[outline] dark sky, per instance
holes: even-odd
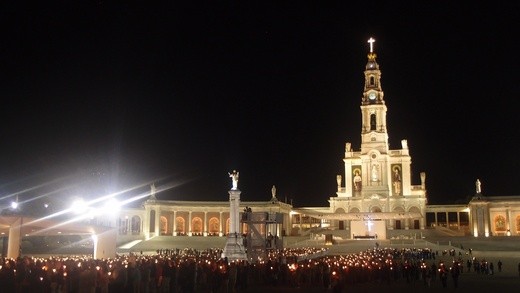
[[[304,3],[300,1],[211,1],[191,6],[173,1],[132,5],[124,1],[43,1],[26,5],[21,1],[5,1],[0,9],[1,126],[0,173],[0,198],[5,202],[18,192],[24,200],[40,197],[53,197],[63,202],[73,196],[91,196],[106,191],[115,191],[151,181],[176,186],[158,195],[162,199],[201,200],[227,200],[230,183],[227,172],[237,169],[241,175],[239,184],[243,200],[269,200],[271,185],[276,184],[280,200],[292,199],[295,206],[328,206],[328,198],[336,193],[336,175],[344,172],[343,158],[345,141],[352,142],[355,150],[360,148],[360,107],[369,37],[374,37],[388,112],[387,117],[391,149],[400,148],[400,139],[407,138],[411,153],[413,184],[420,184],[419,172],[426,171],[429,203],[451,203],[474,194],[476,178],[480,178],[484,195],[518,195],[520,191],[518,144],[520,140],[518,105],[519,94],[520,5],[513,1],[465,4],[458,1],[362,1],[363,5],[349,1]]]

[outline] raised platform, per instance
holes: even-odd
[[[377,239],[377,236],[373,235],[375,236],[365,235],[356,235],[355,234],[354,239],[361,239],[365,240],[367,239],[371,240],[373,239]]]

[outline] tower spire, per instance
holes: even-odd
[[[365,84],[361,103],[362,117],[362,143],[361,147],[362,153],[366,153],[374,149],[383,154],[388,153],[388,137],[386,125],[386,108],[384,98],[384,94],[381,85],[381,72],[378,64],[376,60],[377,55],[374,51],[374,45],[375,39],[372,36],[368,41],[369,47],[368,60],[364,71],[365,79]]]

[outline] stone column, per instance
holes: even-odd
[[[491,222],[489,210],[489,208],[487,205],[484,208],[485,219],[484,217],[485,224],[485,236],[487,237],[491,236]]]
[[[173,236],[173,232],[174,222],[173,213],[169,213],[168,216],[168,222],[166,234],[171,234],[169,235]]]
[[[146,205],[145,207],[145,213],[144,217],[142,221],[142,228],[141,230],[144,235],[145,239],[149,239],[151,237],[150,234],[150,209],[146,208]],[[117,218],[115,221],[115,225],[117,228]]]
[[[281,234],[284,236],[286,236],[290,235],[292,225],[291,222],[290,215],[285,213],[284,214],[284,230],[286,235]]]
[[[470,232],[471,235],[475,236],[474,233],[473,217],[472,212],[473,214],[473,209],[471,205],[468,205],[469,209],[468,216],[468,228]]]
[[[459,231],[460,229],[460,215],[458,211],[457,212],[457,227]]]
[[[204,220],[203,231],[203,235],[205,238],[208,234],[207,229],[207,211],[205,211],[204,214]]]
[[[159,209],[155,209],[155,234],[156,236],[160,236],[160,211]]]
[[[188,236],[192,236],[192,211],[189,211],[188,220]]]
[[[222,215],[224,213],[220,212],[219,213],[219,235],[220,237],[223,236],[223,232],[224,228],[225,227],[223,222]]]
[[[229,190],[230,212],[230,229],[222,255],[222,258],[226,258],[229,260],[247,260],[247,256],[245,250],[239,228],[240,223],[239,218],[240,190],[236,189]]]
[[[513,221],[512,220],[511,214],[511,210],[509,207],[506,211],[506,221],[507,225],[506,227],[507,231],[506,234],[507,236],[511,236],[513,232],[512,232],[514,225]]]
[[[176,213],[178,212],[174,211],[173,214],[173,234],[171,235],[176,236],[177,236],[177,223],[176,219],[177,217]]]
[[[421,213],[423,216],[419,218],[420,227],[418,227],[422,230],[424,230],[426,227],[426,210],[424,204],[421,209]]]
[[[480,236],[480,224],[479,209],[477,205],[473,205],[470,210],[471,215],[471,219],[473,234],[474,237],[476,237]]]

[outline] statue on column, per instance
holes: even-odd
[[[228,172],[229,177],[232,178],[232,186],[231,190],[238,190],[238,186],[239,172],[238,172],[235,170],[231,173]]]
[[[481,183],[479,179],[477,179],[475,183],[476,187],[476,194],[481,194]]]

